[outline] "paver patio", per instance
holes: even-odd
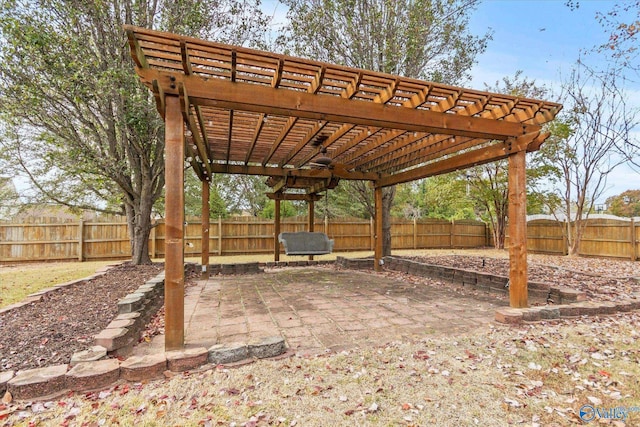
[[[508,302],[487,294],[455,291],[455,285],[431,285],[417,284],[369,272],[338,270],[332,267],[303,267],[269,270],[263,274],[213,277],[187,289],[185,297],[185,339],[187,347],[208,346],[220,343],[247,342],[269,336],[279,335],[284,337],[290,350],[300,351],[350,348],[359,345],[375,345],[401,339],[415,339],[434,334],[452,334],[470,331],[493,322],[496,306],[507,306]],[[134,352],[141,354],[163,349],[163,337],[156,337],[151,345],[138,346]]]

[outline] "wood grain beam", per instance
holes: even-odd
[[[131,29],[126,29],[126,32],[131,52],[131,56],[133,60],[139,68],[143,68],[148,69],[149,65],[143,50],[140,45],[137,38],[136,39],[135,32]]]
[[[192,160],[190,162],[198,175],[201,181],[210,181],[212,176],[207,148],[200,134],[200,131],[191,112],[189,98],[187,93],[181,85],[179,91],[180,95],[181,111],[185,122],[192,136],[192,138],[196,145],[196,152],[189,146],[187,146],[187,151]],[[196,161],[198,156],[202,162]]]
[[[509,256],[509,286],[510,306],[514,308],[526,308],[528,304],[527,261],[526,210],[526,153],[521,150],[508,156],[508,204]]]
[[[354,128],[356,126],[352,124],[344,124],[331,135],[327,139],[322,145],[314,150],[297,163],[296,167],[301,167],[305,165],[317,155],[320,154],[323,148],[327,148],[331,146],[343,136]],[[363,76],[362,73],[358,73],[355,79],[350,82],[340,95],[343,99],[351,99],[357,92]]]
[[[400,173],[384,177],[377,181],[375,185],[383,187],[389,186],[437,175],[488,163],[506,158],[511,154],[520,151],[526,151],[530,144],[538,144],[539,139],[545,139],[550,134],[546,133],[535,132],[518,138],[512,138],[506,141],[498,142],[488,147],[484,147],[463,153]]]
[[[322,199],[322,195],[316,194],[310,194],[288,193],[266,193],[266,196],[270,199],[274,200],[277,199],[281,200],[300,201],[318,201]]]
[[[335,188],[339,182],[338,178],[333,177],[318,182],[307,188],[307,193],[312,194],[322,192],[326,190]]]
[[[161,86],[160,87],[158,83],[155,79],[152,83],[152,90],[154,97],[156,105],[157,110],[164,121],[165,117],[165,110],[166,108],[164,91]]]
[[[184,123],[181,111],[180,98],[171,95],[167,100],[165,143],[165,199],[165,228],[166,232],[165,245],[165,351],[182,349],[184,345],[184,188],[183,184],[184,174]]]
[[[364,146],[350,154],[347,158],[341,161],[350,169],[359,167],[362,164],[371,161],[371,156],[378,156],[376,149],[392,140],[401,136],[408,132],[395,130],[390,132],[385,137]],[[430,106],[430,111],[442,113],[445,113],[455,106],[461,92],[460,90],[454,92],[448,97],[442,100],[438,104]],[[408,107],[419,106],[425,103],[428,98],[429,90],[425,89],[404,102],[403,106]],[[403,146],[414,142],[425,135],[415,135],[405,140]]]
[[[366,180],[371,181],[379,179],[380,175],[376,173],[365,173],[354,171],[347,171],[338,165],[333,169],[299,169],[246,165],[213,163],[211,166],[213,173],[223,173],[247,175],[253,175],[273,177],[290,176],[304,177],[316,179],[321,178],[328,178],[335,176],[341,179],[350,180]]]
[[[137,69],[144,81],[157,79],[167,94],[176,94],[177,90],[171,86],[170,76],[183,83],[187,89],[194,104],[221,108],[245,110],[254,112],[329,121],[430,133],[439,133],[500,140],[523,134],[524,124],[443,113],[400,107],[393,107],[365,101],[318,95],[297,91],[276,89],[269,87],[239,82],[233,83],[220,79],[205,80],[196,76],[186,76],[181,74],[149,69]]]
[[[262,165],[265,166],[279,148],[281,144],[291,131],[300,117],[289,117],[286,124],[267,155],[262,161]],[[315,95],[322,85],[323,78],[326,71],[325,67],[321,67],[314,77],[308,88],[308,93]],[[281,167],[285,165],[282,163]]]

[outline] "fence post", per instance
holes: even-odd
[[[328,235],[328,217],[329,216],[325,215],[324,220],[324,233]]]
[[[150,250],[152,259],[156,258],[157,254],[156,247],[156,231],[157,223],[152,226],[150,233],[151,242],[151,246]]]
[[[219,214],[218,221],[218,255],[221,256],[222,256],[222,220],[220,215]]]
[[[455,226],[455,219],[452,219],[451,221],[450,234],[450,248],[453,249],[454,247]]]
[[[488,223],[485,223],[485,246],[489,247],[490,245],[490,228]]]
[[[632,262],[637,260],[636,237],[635,222],[634,218],[631,218],[630,228],[631,234],[630,238],[631,248],[631,258]]]
[[[417,249],[417,221],[415,217],[413,219],[413,248],[414,250]]]
[[[80,219],[78,226],[78,261],[81,262],[84,260],[84,240],[83,236],[84,224],[84,220]]]

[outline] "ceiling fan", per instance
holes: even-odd
[[[325,169],[331,167],[332,163],[333,163],[333,159],[327,156],[327,149],[326,147],[322,147],[321,151],[319,156],[315,158],[310,162],[310,166]]]

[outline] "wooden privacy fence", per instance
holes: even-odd
[[[0,223],[0,262],[51,260],[81,260],[122,259],[130,258],[130,243],[124,218],[107,222],[88,221],[72,222],[54,222],[49,220],[36,223]],[[421,220],[392,220],[392,249],[457,248],[481,247],[488,244],[488,231],[485,223],[474,221],[453,221],[425,219]],[[217,255],[249,254],[256,253],[274,253],[274,221],[250,217],[236,217],[234,218],[212,220],[210,224],[210,254]],[[335,241],[334,251],[364,251],[373,250],[374,240],[374,220],[341,218],[328,220],[315,220],[315,230],[324,232]],[[199,256],[201,249],[201,223],[199,218],[188,218],[185,230],[185,256]],[[163,221],[159,221],[150,233],[149,245],[150,255],[154,258],[164,258],[165,225]],[[307,218],[285,218],[281,224],[281,232],[293,232],[307,230]]]
[[[638,259],[638,244],[640,239],[638,223],[635,219],[596,215],[589,218],[580,244],[579,255],[590,256],[599,256],[623,258],[628,258],[634,261]],[[568,251],[568,244],[563,230],[565,223],[549,219],[536,219],[527,221],[527,249],[533,252],[565,255]]]
[[[126,222],[119,218],[104,222],[93,221],[65,222],[47,220],[31,223],[0,223],[0,262],[51,260],[84,260],[125,259],[130,257],[130,245]],[[490,245],[490,232],[483,222],[463,220],[450,221],[433,219],[407,220],[393,219],[392,224],[392,249],[471,248]],[[274,221],[249,217],[237,217],[226,219],[212,219],[210,226],[210,254],[215,255],[273,253]],[[588,222],[580,249],[580,255],[638,259],[640,232],[637,220],[621,218],[592,218]],[[335,242],[334,251],[373,251],[374,227],[373,221],[349,218],[327,220],[316,220],[315,230],[327,233]],[[535,219],[527,223],[528,251],[563,255],[567,253],[567,243],[563,233],[563,223],[545,219]],[[200,255],[201,243],[200,239],[201,225],[199,218],[187,219],[185,242],[185,255],[195,257]],[[165,229],[163,221],[159,221],[151,233],[149,243],[150,255],[154,258],[164,258]],[[304,231],[307,227],[306,218],[284,218],[281,227],[282,232]]]

